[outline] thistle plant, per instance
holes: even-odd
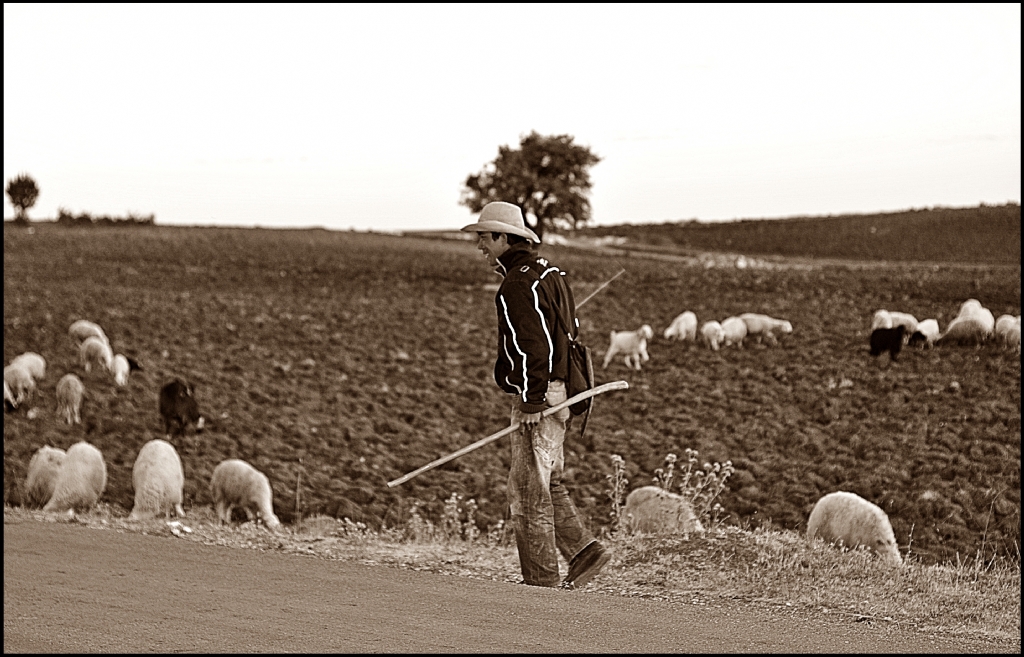
[[[493,547],[504,544],[506,537],[506,527],[504,519],[500,519],[497,523],[490,527],[486,536],[486,542],[489,547]]]
[[[341,521],[341,526],[337,531],[337,535],[345,537],[355,542],[364,543],[370,540],[374,537],[374,533],[364,522],[355,522],[345,516]]]
[[[606,491],[611,502],[611,507],[610,516],[612,520],[610,530],[613,535],[618,531],[620,524],[624,493],[629,483],[625,476],[625,461],[619,454],[612,454],[611,458],[613,469],[613,473],[606,476],[612,487]]]
[[[676,454],[670,453],[665,458],[666,468],[656,468],[653,483],[666,491],[670,491],[672,482],[674,475],[674,465],[677,459]]]
[[[466,518],[463,524],[462,531],[462,538],[468,543],[474,543],[481,533],[476,524],[476,513],[478,506],[474,499],[471,498],[465,502],[465,514]]]
[[[441,535],[446,541],[450,542],[462,540],[471,543],[475,541],[480,533],[476,525],[475,515],[478,507],[474,499],[467,500],[463,503],[463,496],[453,492],[450,497],[445,501],[442,513],[441,524]]]
[[[726,488],[729,477],[736,471],[729,459],[723,464],[717,462],[713,464],[705,462],[701,469],[696,468],[699,454],[697,450],[686,449],[687,460],[682,469],[679,488],[681,495],[689,501],[697,518],[708,521],[713,525],[718,523],[724,512],[723,508],[715,501]]]
[[[694,473],[694,468],[698,461],[698,451],[686,447],[685,452],[687,459],[686,464],[682,467],[681,474],[681,480],[679,486],[682,493],[686,496],[686,492],[690,485],[690,481]]]
[[[434,525],[428,520],[422,517],[419,512],[419,502],[414,500],[410,513],[410,519],[406,526],[405,536],[412,542],[425,542],[430,540],[434,537],[435,531]]]
[[[445,501],[442,514],[441,523],[441,530],[442,534],[447,541],[451,541],[460,538],[461,532],[461,509],[459,506],[461,496],[456,493],[452,493],[450,497]]]

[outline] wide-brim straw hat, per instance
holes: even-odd
[[[470,232],[494,232],[518,235],[529,239],[536,243],[541,243],[540,238],[530,229],[526,227],[522,211],[518,206],[507,202],[495,201],[487,204],[482,210],[477,222],[461,228],[461,231]]]

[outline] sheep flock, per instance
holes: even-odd
[[[154,439],[145,443],[138,452],[132,474],[135,502],[128,521],[141,521],[159,517],[184,517],[184,470],[177,449],[169,439],[184,437],[190,424],[202,431],[205,419],[200,414],[192,383],[175,376],[159,390],[159,415],[169,440]],[[38,448],[29,463],[23,486],[23,506],[50,512],[74,514],[89,511],[99,502],[107,486],[107,467],[101,451],[89,442],[80,439],[65,450],[48,445]],[[72,352],[77,353],[78,372],[68,372],[59,379],[55,387],[56,421],[73,426],[82,424],[83,406],[87,396],[86,381],[93,386],[113,385],[115,389],[127,388],[131,373],[144,369],[134,358],[114,352],[106,332],[97,323],[87,320],[75,320],[68,329]],[[244,461],[228,460],[215,467],[210,484],[221,521],[230,524],[233,506],[243,511],[249,520],[257,519],[274,531],[281,525],[272,509],[272,491],[266,476]],[[26,352],[13,359],[5,368],[5,412],[16,412],[33,400],[39,382],[46,377],[47,361],[38,353]]]
[[[919,321],[910,313],[878,309],[872,314],[868,334],[869,352],[872,357],[888,351],[891,360],[896,360],[903,347],[907,345],[927,349],[942,345],[959,344],[979,345],[992,341],[1009,351],[1020,354],[1020,315],[1001,315],[998,319],[976,299],[968,299],[962,303],[958,314],[942,332],[937,319],[930,318]],[[694,310],[686,310],[672,319],[662,333],[667,343],[695,343],[714,351],[730,348],[742,349],[751,344],[768,348],[781,346],[780,339],[793,334],[794,328],[790,321],[755,312],[744,312],[721,319],[708,319],[700,323]],[[644,324],[639,330],[612,331],[604,361],[606,369],[616,355],[624,355],[626,368],[640,370],[640,363],[650,361],[649,344],[655,336],[651,324]]]
[[[788,318],[771,316],[752,296],[750,303],[720,308],[715,315],[679,306],[666,316],[636,316],[633,322],[602,334],[608,339],[603,368],[615,367],[639,378],[659,365],[659,356],[671,350],[708,349],[708,358],[741,360],[754,349],[799,350],[804,330],[829,331],[829,327],[795,326]],[[102,386],[116,392],[129,387],[150,391],[155,411],[161,382],[153,380],[123,348],[115,348],[119,337],[91,321],[76,321],[68,331],[77,359],[67,372],[48,364],[39,353],[27,352],[12,360],[5,370],[5,407],[13,413],[37,403],[51,412],[41,419],[61,422],[68,432],[81,432],[90,420],[102,415],[106,409],[92,408],[89,390]],[[920,321],[906,312],[873,309],[865,304],[858,348],[867,356],[875,349],[874,331],[896,331],[897,341],[879,339],[880,353],[890,352],[890,360],[913,358],[910,347],[934,350],[991,343],[1020,354],[1020,316],[1002,315],[997,319],[976,299],[968,299],[943,331],[941,310]],[[180,440],[189,424],[201,430],[202,416],[189,410],[161,413],[166,440],[146,442],[137,453],[132,484],[136,495],[132,518],[183,516],[187,505],[182,492],[187,472],[182,471],[179,453],[188,444]],[[54,446],[45,461],[51,464],[51,475],[36,474],[32,482],[33,504],[55,510],[84,509],[101,499],[106,481],[102,455],[74,443],[54,467],[56,447],[67,447],[71,440]],[[218,465],[208,483],[221,522],[231,523],[234,509],[274,530],[281,525],[273,509],[272,489],[268,476],[245,464],[253,473],[246,482],[231,486],[224,482],[242,482],[242,476],[227,477],[226,462],[205,464],[207,468]],[[47,398],[38,383],[47,379],[58,381],[55,397]],[[56,473],[62,466],[70,473],[58,488]],[[643,521],[636,524],[652,530],[672,526]],[[182,382],[187,397],[194,397],[194,386]],[[154,433],[159,432],[157,420],[154,413]],[[231,468],[247,470],[236,463]],[[660,494],[653,499],[670,499]]]

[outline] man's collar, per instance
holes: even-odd
[[[521,243],[510,246],[504,253],[498,256],[500,270],[497,272],[504,276],[510,270],[521,260],[535,256],[535,248],[529,243]]]

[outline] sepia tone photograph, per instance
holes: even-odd
[[[1020,653],[1021,4],[186,4],[4,4],[4,653]]]

